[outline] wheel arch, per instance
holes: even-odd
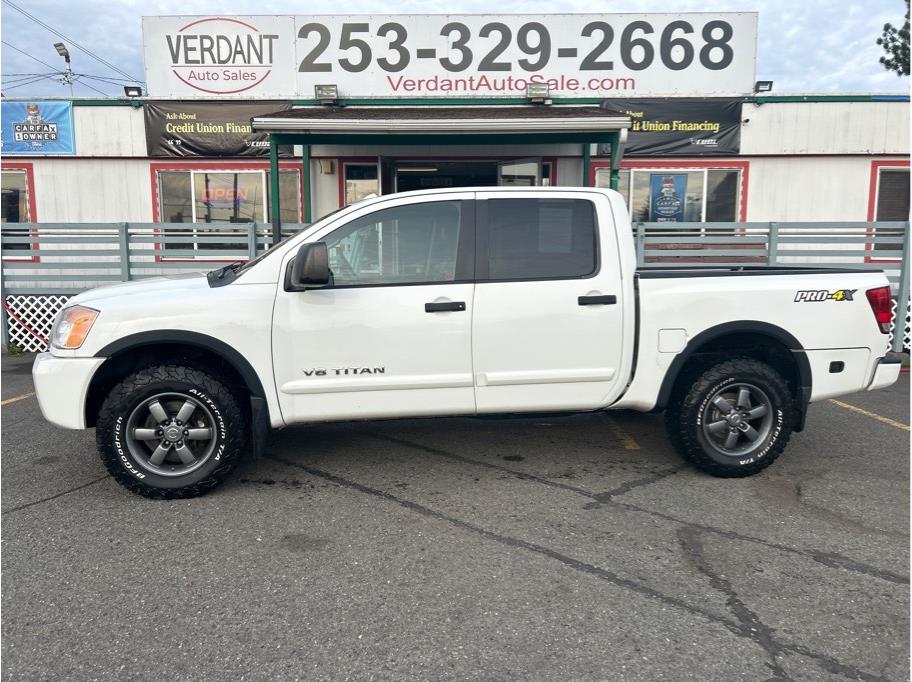
[[[108,388],[132,371],[152,360],[165,359],[181,353],[221,362],[224,368],[228,369],[234,382],[246,389],[250,396],[252,405],[261,410],[266,408],[266,394],[260,378],[248,360],[234,348],[220,340],[205,334],[183,330],[157,330],[129,335],[110,343],[95,353],[95,357],[106,359],[93,376],[87,394],[85,406],[86,426],[90,427],[95,425],[100,407]]]
[[[787,357],[792,364],[792,376],[787,376],[800,413],[800,417],[796,426],[796,432],[802,430],[811,393],[812,377],[809,361],[800,342],[789,332],[775,325],[759,321],[736,321],[721,324],[707,329],[693,337],[671,363],[662,382],[656,403],[655,410],[663,410],[667,406],[683,370],[702,355],[719,351],[719,346],[727,341],[740,343],[744,348],[744,341],[749,339],[758,343],[761,348],[765,347],[772,351],[783,349],[788,352],[783,358]],[[756,350],[758,346],[754,345],[747,347]]]

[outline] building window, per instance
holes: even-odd
[[[910,172],[908,168],[878,168],[874,221],[908,221],[910,217]],[[880,255],[889,255],[898,257],[902,249],[902,243],[879,244],[875,242],[874,249]],[[902,238],[904,229],[877,228],[876,237]]]
[[[27,179],[26,170],[2,170],[2,223],[11,223],[30,222],[28,211]]]
[[[493,199],[488,201],[487,237],[488,241],[488,278],[492,280],[565,279],[585,277],[592,274],[596,267],[596,244],[593,202],[576,199]]]
[[[30,223],[27,170],[2,170],[2,223]],[[29,251],[30,245],[26,243],[5,243],[3,249]],[[24,231],[11,236],[28,236]]]
[[[376,163],[365,164],[359,163],[344,163],[345,205],[355,203],[371,195],[380,195],[378,168]]]
[[[733,222],[737,220],[740,201],[741,171],[737,169],[637,168],[620,170],[618,190],[627,202],[632,222]],[[596,186],[607,188],[610,183],[610,167],[596,168]]]
[[[264,223],[270,220],[269,172],[264,170],[166,170],[158,171],[159,223],[228,224],[259,222]],[[300,173],[296,170],[281,170],[279,174],[280,217],[283,224],[300,223]],[[246,242],[247,230],[232,231],[221,228],[215,232],[225,237],[225,241],[187,244],[165,244],[165,250],[210,249],[239,250]],[[204,227],[192,230],[194,236],[204,235],[207,231]]]
[[[555,186],[557,183],[553,175],[554,171],[554,164],[550,161],[542,161],[541,170],[542,175],[541,180],[541,186]]]

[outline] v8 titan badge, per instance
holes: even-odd
[[[827,290],[805,290],[797,291],[794,302],[821,302],[829,300],[840,301],[854,301],[853,297],[858,289],[842,289],[831,292]]]

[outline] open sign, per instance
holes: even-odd
[[[205,188],[201,194],[201,200],[206,203],[211,204],[239,204],[249,199],[249,189],[241,187],[223,187],[211,186]]]

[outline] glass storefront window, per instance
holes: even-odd
[[[638,168],[620,170],[618,190],[628,204],[632,221],[637,222],[732,222],[738,220],[740,196],[740,183],[741,171],[734,169],[689,169]],[[606,188],[610,187],[610,169],[606,167],[596,168],[595,183],[597,187]]]
[[[3,170],[2,175],[2,212],[2,223],[21,223],[30,222],[26,170]],[[11,243],[3,245],[6,250],[28,250],[30,245],[23,243]],[[27,236],[24,230],[21,235],[17,233],[16,236]]]
[[[740,174],[737,170],[716,170],[712,169],[707,171],[706,212],[706,222],[733,222],[737,220],[737,203]]]
[[[217,170],[158,171],[159,204],[159,221],[165,223],[225,224],[269,221],[269,172],[262,170]],[[295,170],[280,170],[279,185],[282,224],[300,223],[300,173]],[[246,238],[247,231],[227,232],[222,228],[217,233],[225,236],[225,242],[198,244],[166,244],[164,249],[240,249]],[[204,234],[206,229],[200,228],[193,231],[194,236]]]
[[[876,202],[874,216],[875,221],[908,221],[910,217],[910,170],[905,168],[878,168]],[[895,258],[901,256],[902,244],[875,244],[874,249],[878,255]],[[882,228],[877,229],[877,237],[903,237],[903,229]]]
[[[2,175],[2,223],[10,223],[29,222],[26,172],[22,170],[3,170]]]
[[[373,194],[380,195],[378,168],[377,164],[362,164],[344,163],[345,181],[345,205],[349,205],[365,198]]]

